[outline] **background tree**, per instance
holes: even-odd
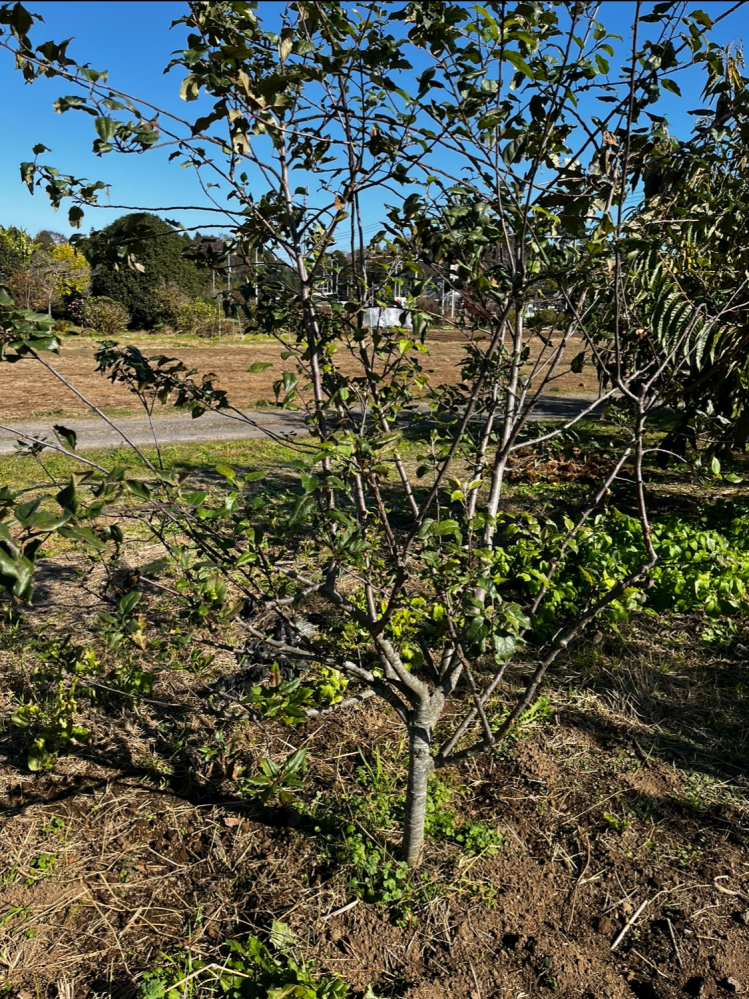
[[[7,282],[13,273],[29,262],[34,252],[35,242],[25,231],[12,227],[6,229],[0,228],[0,280]]]
[[[29,260],[10,275],[7,284],[17,302],[25,308],[45,312],[51,316],[54,310],[61,314],[70,300],[81,296],[88,290],[91,270],[83,254],[67,242],[49,244],[49,250],[38,245]]]
[[[159,293],[165,285],[172,285],[190,297],[199,296],[206,282],[206,276],[200,273],[195,263],[182,254],[190,247],[189,237],[180,234],[170,225],[155,215],[147,213],[134,213],[118,219],[99,232],[92,232],[81,247],[94,266],[91,288],[92,294],[110,298],[121,303],[130,314],[132,328],[150,329],[166,320]],[[114,250],[123,249],[137,257],[138,267],[128,266],[126,259],[115,269],[109,259],[100,261],[96,249],[103,244]]]
[[[34,242],[45,251],[49,251],[56,246],[68,242],[62,233],[50,230],[40,230],[34,238]]]
[[[726,51],[723,71],[709,80],[702,98],[715,104],[714,114],[703,109],[692,136],[682,142],[658,127],[641,153],[643,201],[628,223],[633,244],[651,249],[646,265],[639,261],[631,270],[632,284],[630,299],[641,311],[642,324],[652,335],[629,345],[631,350],[653,349],[662,318],[679,309],[685,322],[692,321],[701,345],[690,362],[670,383],[663,400],[681,416],[663,444],[663,460],[684,456],[692,448],[702,448],[708,453],[745,450],[749,435],[749,312],[747,308],[749,181],[745,139],[749,135],[748,98],[740,51]]]

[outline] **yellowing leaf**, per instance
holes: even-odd
[[[195,77],[193,74],[189,74],[182,82],[180,89],[180,98],[189,102],[197,99],[199,95],[199,86]]]

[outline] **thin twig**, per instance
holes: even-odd
[[[624,938],[635,924],[644,910],[652,900],[645,899],[641,904],[617,936],[610,948],[611,952],[615,951]]]

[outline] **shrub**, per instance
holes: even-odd
[[[201,336],[209,336],[213,333],[215,322],[215,307],[202,300],[197,300],[183,305],[180,310],[178,327],[180,332]]]
[[[154,300],[156,304],[156,310],[155,314],[157,325],[173,330],[180,329],[180,322],[181,310],[190,303],[190,298],[176,282],[167,282],[154,291]]]
[[[552,308],[540,308],[531,315],[526,320],[527,327],[532,330],[541,330],[551,328],[564,324],[567,320],[563,311]]]
[[[79,296],[69,300],[66,307],[66,316],[68,320],[80,327],[84,327],[85,323],[84,317],[87,299]]]
[[[126,328],[130,321],[130,317],[125,307],[120,303],[106,296],[92,296],[86,300],[82,310],[82,324],[84,328],[100,336],[108,338],[121,334]]]

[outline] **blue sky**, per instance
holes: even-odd
[[[94,156],[90,149],[94,136],[89,117],[73,112],[58,116],[51,107],[59,95],[76,91],[63,81],[42,79],[26,86],[19,72],[15,72],[6,52],[0,54],[0,104],[4,141],[0,150],[0,224],[20,226],[34,232],[44,227],[70,233],[65,210],[53,213],[42,191],[31,197],[20,181],[19,162],[32,158],[31,147],[40,141],[52,149],[41,161],[52,163],[64,172],[111,183],[114,203],[164,205],[195,202],[195,183],[187,171],[167,166],[166,155],[158,152],[144,156]],[[32,29],[37,41],[74,37],[68,52],[76,61],[89,62],[96,69],[109,69],[110,81],[119,88],[137,95],[152,95],[155,102],[181,111],[185,107],[178,97],[180,70],[164,76],[163,69],[182,40],[177,29],[169,31],[170,22],[184,14],[186,4],[173,0],[89,2],[31,1],[27,8],[42,15],[45,23]],[[117,214],[87,212],[83,227],[110,219]]]
[[[55,114],[51,105],[59,95],[75,91],[61,80],[40,80],[29,87],[14,70],[8,53],[0,51],[0,110],[3,140],[0,150],[0,225],[24,227],[32,233],[46,227],[70,234],[66,212],[53,213],[42,191],[31,197],[20,181],[18,163],[31,157],[31,146],[41,141],[53,150],[42,159],[75,176],[106,180],[111,186],[111,199],[114,204],[155,207],[195,203],[200,195],[191,172],[166,163],[167,152],[154,151],[144,156],[119,156],[114,153],[99,159],[90,150],[94,136],[89,117],[77,113]],[[177,98],[181,74],[179,68],[165,76],[162,71],[183,37],[182,29],[169,30],[170,22],[185,13],[186,5],[178,0],[110,0],[104,3],[99,0],[44,0],[26,5],[44,18],[44,24],[34,28],[35,41],[73,37],[69,52],[76,61],[89,62],[95,69],[108,69],[112,85],[136,95],[147,95],[155,103],[181,112],[187,107]],[[685,110],[699,104],[698,78],[682,74],[679,79],[684,99],[668,98],[667,112],[674,132],[682,135],[692,121]],[[624,35],[626,43],[633,3],[616,0],[604,0],[599,17],[611,31]],[[715,39],[725,44],[749,33],[749,4],[719,28]],[[101,226],[123,212],[88,211],[82,229]],[[730,5],[721,1],[694,4],[714,17]],[[206,220],[184,212],[164,212],[190,226]],[[261,5],[266,16],[281,6],[275,0]],[[376,221],[380,206],[372,202],[370,222]]]

